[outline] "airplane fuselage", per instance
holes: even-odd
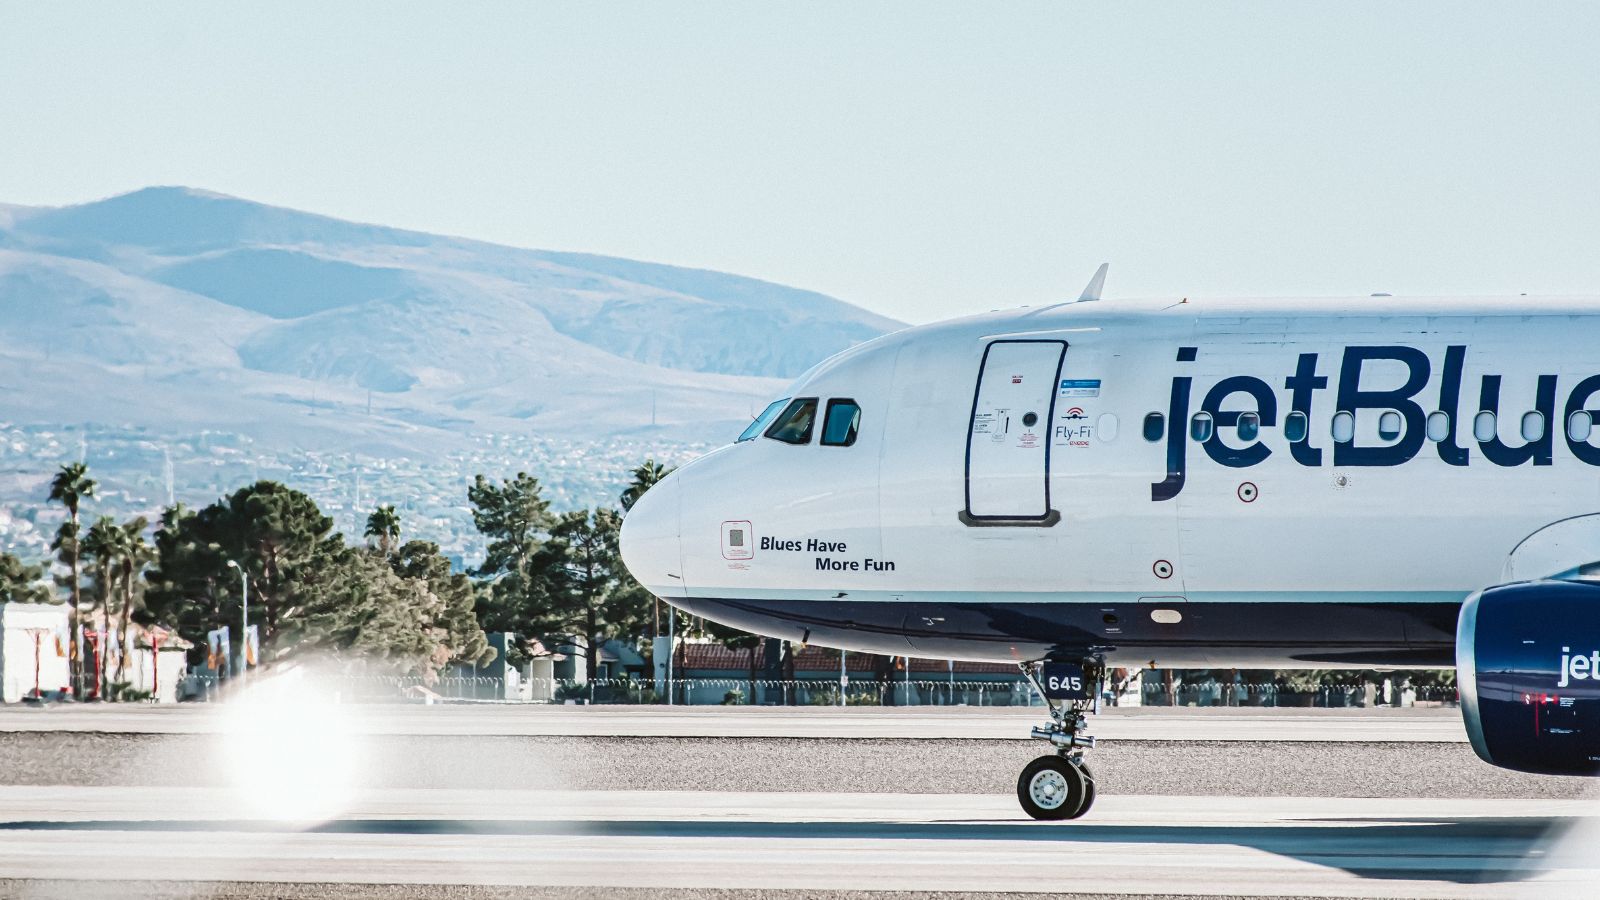
[[[1593,562],[1586,530],[1569,527],[1600,503],[1600,306],[1592,300],[1363,298],[1337,301],[1101,301],[985,315],[901,331],[844,352],[799,378],[751,436],[690,463],[651,490],[628,515],[623,540],[629,569],[652,591],[692,613],[766,635],[830,646],[918,656],[1017,661],[1088,654],[1125,667],[1447,667],[1453,663],[1458,610],[1472,591],[1518,578],[1547,576]],[[848,439],[833,411],[858,415]],[[813,398],[809,432],[794,419]]]

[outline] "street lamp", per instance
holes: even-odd
[[[227,563],[228,567],[238,571],[241,579],[242,597],[242,603],[239,677],[242,681],[246,674],[248,663],[248,602],[249,596],[248,577],[244,568],[237,561],[229,559]]]

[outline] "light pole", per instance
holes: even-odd
[[[227,563],[228,567],[238,571],[241,579],[242,597],[242,603],[239,677],[242,683],[245,676],[248,664],[248,577],[244,568],[237,561],[229,559]]]
[[[668,603],[669,630],[669,642],[666,672],[667,705],[674,705],[675,699],[673,685],[675,649],[675,629],[676,609]]]

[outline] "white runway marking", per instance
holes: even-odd
[[[351,728],[364,734],[562,736],[887,738],[1026,739],[1029,728],[1047,718],[1043,708],[844,709],[816,708],[629,707],[349,705]],[[1091,733],[1108,740],[1310,741],[1362,742],[1379,741],[1466,742],[1460,715],[1454,710],[1145,709],[1108,711],[1091,719]],[[207,734],[219,731],[219,706],[200,704],[162,707],[63,707],[42,709],[0,708],[0,731],[60,731],[171,734]]]
[[[0,787],[0,873],[13,878],[194,880],[835,889],[1452,897],[1551,896],[1553,890],[1584,895],[1600,876],[1590,837],[1600,809],[1588,801],[1107,796],[1079,823],[1036,823],[1021,819],[1012,797],[881,794],[387,790],[362,792],[337,820],[310,827],[241,818],[230,792],[211,789]]]

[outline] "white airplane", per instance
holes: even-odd
[[[1053,746],[1018,779],[1018,800],[1034,818],[1077,818],[1095,799],[1085,726],[1106,667],[1456,668],[1469,739],[1483,760],[1521,771],[1594,774],[1600,770],[1600,587],[1586,578],[1600,563],[1600,299],[1497,298],[1099,301],[1104,266],[1078,302],[980,315],[901,331],[841,352],[800,377],[731,443],[681,468],[649,491],[626,516],[621,551],[633,576],[676,608],[771,637],[873,653],[1017,662],[1050,703],[1052,720],[1032,733]]]

